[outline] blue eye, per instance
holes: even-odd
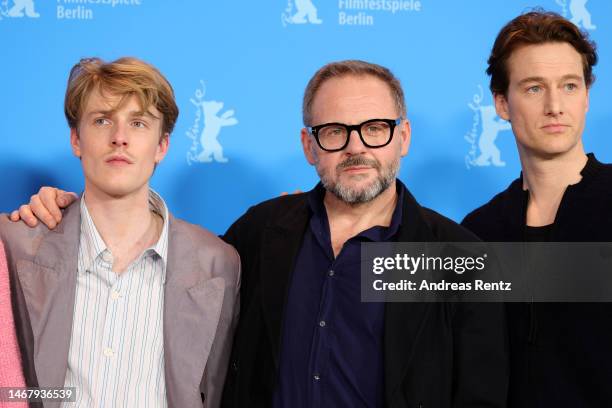
[[[539,93],[541,91],[541,87],[539,85],[535,85],[533,86],[529,86],[531,87],[527,88],[527,92],[533,94]]]
[[[345,128],[344,128],[340,126],[327,126],[319,130],[319,136],[322,137],[338,137],[342,136],[346,133]]]
[[[564,85],[565,90],[570,92],[575,90],[579,87],[574,83],[569,83]]]

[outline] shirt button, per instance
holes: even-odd
[[[326,326],[326,322],[323,320],[322,319],[319,323],[320,327],[324,327]]]
[[[114,300],[116,300],[121,297],[120,293],[115,290],[114,289],[111,293],[111,298]]]
[[[329,270],[328,273],[329,276],[332,277],[336,274],[335,273],[333,270]]]
[[[320,380],[320,376],[319,374],[315,374],[314,373],[313,378],[315,381],[319,381]]]
[[[112,357],[114,354],[113,350],[110,348],[106,347],[103,352],[106,357]]]
[[[111,263],[112,261],[112,256],[108,250],[107,250],[103,252],[102,257],[103,261],[105,261],[107,263]]]

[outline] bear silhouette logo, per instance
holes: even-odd
[[[474,112],[471,130],[465,135],[465,139],[471,146],[470,150],[465,159],[467,168],[474,166],[484,167],[492,165],[498,167],[502,167],[506,164],[501,158],[501,153],[495,142],[500,131],[511,130],[510,123],[498,117],[494,105],[481,105],[483,94],[482,86],[478,85],[479,93],[474,95],[472,102],[468,103],[469,108]]]
[[[193,162],[208,163],[215,161],[221,163],[225,163],[229,160],[223,155],[223,148],[218,139],[222,128],[228,126],[232,126],[238,124],[238,120],[234,117],[234,110],[230,109],[222,113],[224,103],[217,101],[204,99],[205,91],[205,85],[203,81],[200,81],[201,87],[195,91],[195,98],[190,99],[191,103],[198,109],[196,112],[196,118],[192,127],[187,131],[187,135],[192,141],[192,145],[187,155],[188,165]]]
[[[569,5],[569,12],[571,13],[571,17],[569,17],[572,23],[587,30],[595,30],[596,26],[592,23],[591,16],[590,12],[586,9],[586,4],[589,0],[570,0]],[[567,0],[556,0],[557,4],[561,5],[562,10],[561,14],[565,17],[568,17],[568,9]]]
[[[13,0],[13,5],[9,10],[8,6],[8,2],[4,1],[2,5],[3,6],[0,11],[0,15],[5,17],[16,18],[20,18],[26,16],[30,18],[39,18],[40,14],[35,11],[35,6],[33,0]]]
[[[284,27],[288,24],[304,24],[308,23],[313,24],[321,24],[322,20],[317,17],[317,9],[311,0],[289,0],[287,6],[281,16],[281,21]],[[295,6],[295,11],[293,10]]]
[[[486,166],[493,165],[498,167],[505,166],[505,162],[501,161],[501,153],[499,149],[494,143],[500,131],[512,129],[510,123],[498,117],[493,105],[479,106],[482,130],[478,142],[478,146],[481,154],[475,159],[473,164],[477,166]]]

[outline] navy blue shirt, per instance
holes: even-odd
[[[361,303],[360,252],[360,243],[392,241],[401,223],[401,213],[405,187],[397,180],[398,199],[389,227],[376,226],[362,232],[347,241],[336,258],[334,258],[327,215],[323,201],[325,190],[320,183],[308,195],[308,201],[312,214],[296,263],[289,287],[285,311],[280,356],[279,377],[273,400],[273,408],[326,407],[384,407],[383,339],[384,319],[384,303]]]

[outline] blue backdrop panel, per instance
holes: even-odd
[[[301,98],[308,79],[322,65],[333,60],[358,58],[386,65],[398,75],[404,85],[413,134],[409,155],[402,162],[401,177],[421,202],[457,220],[501,190],[519,174],[520,168],[511,130],[494,113],[485,70],[487,57],[498,30],[511,18],[535,6],[562,13],[588,32],[598,44],[600,55],[584,139],[587,150],[597,152],[600,160],[612,161],[612,142],[604,126],[612,111],[606,96],[612,91],[612,2],[605,0],[542,0],[539,4],[525,1],[357,0],[191,1],[131,0],[0,0],[0,36],[4,41],[1,64],[0,133],[3,148],[0,152],[0,211],[9,211],[27,200],[41,185],[48,184],[79,192],[84,187],[79,161],[71,155],[68,130],[63,114],[63,98],[68,70],[81,57],[98,56],[108,60],[131,54],[157,65],[173,84],[181,113],[171,140],[170,153],[155,174],[152,183],[176,215],[220,233],[251,205],[289,190],[311,188],[317,180],[316,173],[304,160],[299,139],[301,126]]]

